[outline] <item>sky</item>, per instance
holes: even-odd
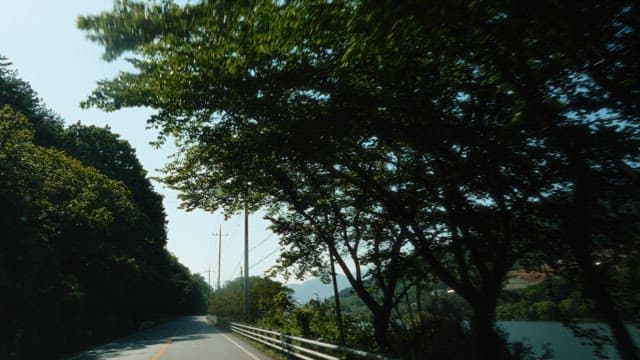
[[[150,176],[159,176],[158,170],[168,162],[168,157],[175,150],[170,143],[159,150],[148,144],[157,138],[155,130],[146,129],[146,120],[154,110],[138,108],[106,113],[98,109],[81,109],[79,105],[95,87],[96,81],[113,77],[120,71],[129,69],[128,64],[122,61],[107,63],[101,57],[103,48],[87,40],[85,34],[75,27],[78,15],[91,15],[110,10],[114,3],[110,0],[0,0],[0,54],[8,58],[20,78],[30,83],[48,108],[59,114],[68,125],[81,121],[84,125],[108,126],[134,147],[138,157]],[[197,210],[189,212],[179,209],[180,202],[175,191],[165,188],[161,183],[154,183],[156,191],[164,195],[164,205],[168,219],[168,249],[193,272],[208,277],[204,270],[212,269],[211,282],[215,287],[217,276],[218,238],[213,235],[222,225],[222,233],[229,235],[222,237],[221,282],[240,276],[240,268],[243,257],[243,216],[239,214],[225,221],[221,213],[209,213]],[[267,230],[268,222],[258,213],[249,216],[249,252],[250,275],[261,275],[274,264],[279,252],[277,236]]]

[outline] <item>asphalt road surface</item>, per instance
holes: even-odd
[[[270,358],[262,354],[257,350],[243,341],[239,336],[226,332],[221,331],[209,324],[204,316],[189,316],[176,319],[136,333],[127,337],[74,356],[70,360],[114,359],[135,360],[196,360],[200,359],[241,360],[269,360]]]

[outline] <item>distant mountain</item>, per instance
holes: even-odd
[[[328,298],[333,297],[333,287],[331,283],[323,284],[320,278],[315,277],[300,284],[287,284],[286,286],[293,290],[294,292],[293,296],[295,301],[301,304],[306,304],[309,300],[318,298],[321,300]],[[350,287],[350,285],[346,277],[341,274],[337,274],[338,291]]]

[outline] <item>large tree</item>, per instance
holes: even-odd
[[[104,128],[93,126],[88,126],[78,123],[65,128],[62,135],[61,146],[65,152],[89,166],[96,168],[102,173],[113,179],[123,182],[132,193],[133,199],[139,212],[135,229],[150,247],[162,248],[166,243],[166,217],[162,203],[162,196],[154,191],[152,184],[137,157],[135,151],[127,141],[120,138],[118,134],[114,134],[108,127]]]
[[[583,2],[577,6],[549,1],[533,4],[507,4],[496,1],[436,4],[414,1],[373,4],[358,1],[296,2],[259,1],[241,2],[212,1],[182,7],[168,2],[149,6],[136,2],[122,2],[109,13],[79,19],[91,39],[105,45],[107,60],[131,51],[137,71],[101,82],[87,103],[111,110],[126,106],[150,105],[160,112],[149,121],[177,139],[182,151],[168,168],[168,182],[180,190],[189,206],[235,211],[248,202],[258,206],[266,201],[281,201],[288,181],[310,194],[317,190],[308,174],[319,174],[327,186],[358,189],[386,220],[401,228],[430,269],[466,299],[474,309],[473,327],[481,357],[504,358],[493,323],[496,302],[505,274],[517,259],[559,240],[568,250],[563,256],[581,265],[583,280],[613,329],[618,349],[626,359],[637,359],[637,352],[616,311],[616,305],[608,294],[604,274],[593,266],[593,257],[604,237],[610,245],[623,237],[603,227],[586,226],[634,215],[633,211],[604,211],[620,204],[603,205],[602,200],[617,189],[632,187],[637,159],[639,73],[633,50],[638,47],[638,5],[631,1]]]
[[[237,278],[226,283],[223,288],[216,290],[212,295],[210,307],[211,312],[225,319],[236,319],[244,317],[247,320],[252,321],[259,320],[270,314],[281,319],[283,312],[292,310],[293,304],[291,297],[292,290],[284,286],[279,282],[266,278],[252,276],[250,279],[251,283],[249,300],[250,299],[251,314],[248,318],[243,312],[242,300],[243,282],[243,278]]]
[[[280,236],[280,243],[283,248],[278,265],[273,269],[301,276],[310,273],[328,276],[335,272],[331,263],[335,262],[343,273],[358,296],[372,314],[374,335],[377,343],[384,352],[389,351],[390,337],[389,329],[392,311],[404,296],[411,284],[403,283],[411,269],[410,259],[412,251],[406,236],[400,227],[375,213],[375,209],[368,207],[339,190],[333,190],[333,194],[323,194],[321,188],[315,186],[311,192],[300,188],[319,179],[310,180],[305,184],[299,183],[294,186],[280,186],[290,196],[270,205],[268,218],[273,222],[272,230]]]
[[[28,121],[32,123],[35,129],[34,140],[36,144],[46,146],[55,146],[59,144],[61,133],[63,129],[62,120],[59,116],[52,111],[46,108],[36,93],[31,87],[29,83],[19,78],[16,70],[11,69],[11,62],[0,53],[0,108],[6,105],[10,105],[15,109],[26,116]]]

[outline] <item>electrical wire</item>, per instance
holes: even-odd
[[[273,235],[273,233],[270,233],[268,236],[257,244],[250,248],[249,251],[250,253],[257,248],[263,244],[270,239]]]
[[[235,273],[239,270],[241,262],[242,262],[242,258],[238,260],[238,261],[234,267],[232,272],[231,273],[232,275],[230,276],[235,276],[232,274],[237,274]]]
[[[258,265],[281,249],[279,247],[277,248],[262,258],[253,264],[252,263],[251,268],[256,267],[254,266]]]

